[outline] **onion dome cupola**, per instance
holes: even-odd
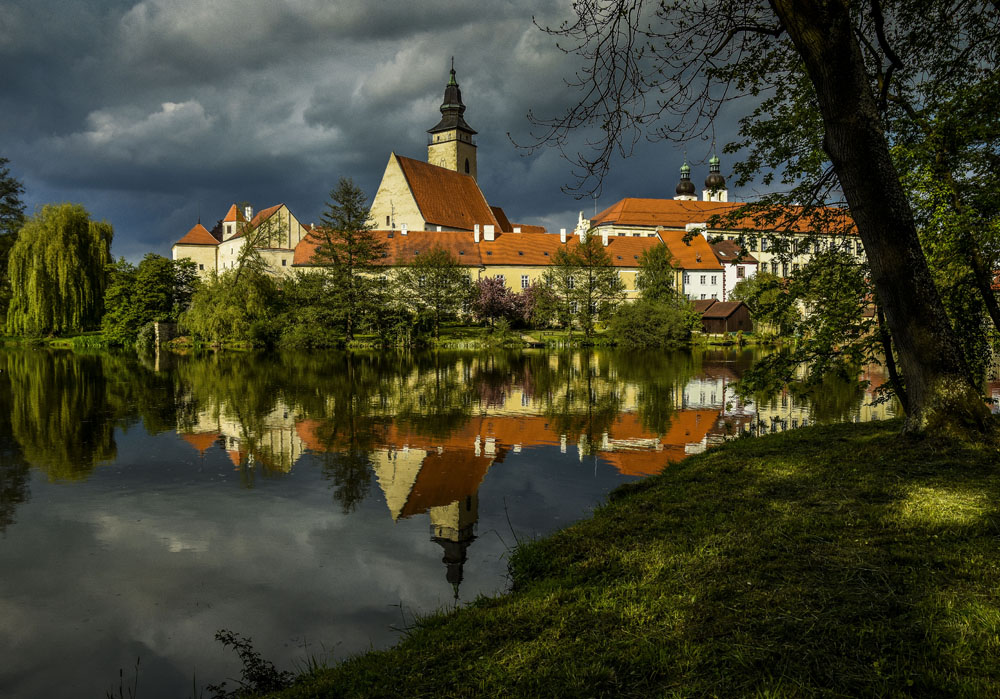
[[[690,168],[685,155],[685,159],[680,169],[680,180],[677,185],[675,190],[676,194],[675,199],[680,200],[691,200],[696,199],[694,183],[690,181]]]
[[[467,174],[475,178],[477,174],[476,149],[474,137],[477,133],[464,119],[466,108],[463,102],[452,58],[452,64],[449,80],[445,88],[443,101],[440,107],[441,119],[435,126],[428,130],[429,137],[428,148],[428,163]]]
[[[726,187],[726,182],[720,171],[720,160],[716,153],[709,160],[710,171],[705,181],[705,188],[703,192],[703,201],[727,201],[728,195]]]

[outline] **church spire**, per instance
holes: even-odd
[[[437,125],[427,131],[430,135],[428,146],[428,163],[469,175],[475,179],[477,175],[477,164],[475,136],[477,132],[463,119],[466,108],[463,102],[454,66],[454,57],[452,57],[450,76],[444,91],[444,97],[440,108],[441,118]]]

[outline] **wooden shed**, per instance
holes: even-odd
[[[701,313],[702,328],[705,333],[716,334],[735,332],[749,332],[753,330],[753,325],[748,307],[742,302],[716,302]]]

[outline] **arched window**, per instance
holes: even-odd
[[[470,173],[470,163],[468,159],[466,159],[465,162],[465,173],[468,174]]]

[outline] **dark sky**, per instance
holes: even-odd
[[[169,255],[171,245],[199,219],[210,229],[234,201],[249,201],[256,210],[283,201],[304,224],[316,221],[339,177],[351,177],[370,196],[374,194],[390,153],[426,159],[426,130],[436,123],[452,55],[471,126],[479,132],[479,183],[490,203],[503,206],[512,221],[572,228],[581,209],[593,214],[593,199],[578,200],[560,190],[573,182],[572,166],[551,147],[528,155],[510,143],[530,141],[529,111],[553,117],[579,97],[564,81],[580,64],[531,22],[553,25],[571,17],[570,2],[515,0],[466,4],[449,0],[404,3],[373,0],[102,0],[0,0],[0,154],[25,186],[28,212],[47,202],[75,201],[115,226],[114,254],[137,262],[146,251]],[[602,209],[625,196],[672,197],[683,146],[643,140],[631,159],[616,162],[597,204]],[[709,142],[687,144],[696,186],[704,179]]]

